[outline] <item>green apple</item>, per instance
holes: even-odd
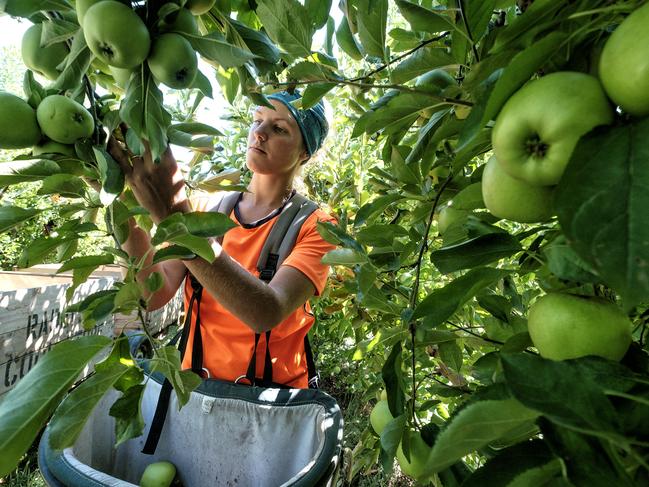
[[[193,15],[201,15],[208,12],[215,4],[216,0],[188,0],[185,5],[186,8],[190,10]]]
[[[191,12],[185,8],[181,8],[169,14],[162,19],[160,23],[160,32],[180,32],[195,35],[199,35],[197,22]]]
[[[376,404],[372,410],[370,414],[370,423],[375,432],[379,435],[381,434],[387,424],[394,419],[390,411],[387,399],[380,399]]]
[[[90,7],[85,13],[83,25],[84,36],[90,50],[103,62],[111,66],[128,69],[132,69],[141,64],[148,56],[151,45],[150,35],[145,24],[133,10],[124,4],[113,0],[103,0]]]
[[[449,86],[457,84],[455,78],[446,71],[447,70],[437,68],[439,69],[434,69],[417,77],[415,81],[415,87],[422,89],[429,89],[435,92],[441,92]]]
[[[151,53],[147,60],[148,65],[155,78],[164,84],[175,89],[181,89],[190,87],[197,75],[198,67],[196,53],[189,42],[181,35],[173,33],[169,33],[160,35],[155,41]]]
[[[504,171],[493,155],[487,163],[482,176],[482,193],[485,205],[492,215],[514,221],[527,223],[548,221],[553,214],[553,195],[554,187],[546,186],[533,186],[523,181],[512,177]]]
[[[0,91],[0,149],[18,149],[30,147],[38,143],[41,137],[41,130],[38,124],[35,110],[23,99],[10,93]]]
[[[420,479],[423,475],[427,460],[431,451],[431,447],[424,441],[419,432],[411,431],[407,433],[409,436],[409,452],[410,460],[407,459],[403,451],[401,442],[396,450],[396,457],[402,472],[403,473],[415,479]]]
[[[450,227],[457,222],[465,220],[470,213],[470,211],[461,209],[457,209],[450,205],[447,205],[442,208],[439,213],[437,221],[438,231],[442,236],[448,229]]]
[[[609,97],[626,112],[635,116],[649,116],[649,2],[645,4],[630,14],[617,28],[611,35],[605,44],[601,54],[599,65],[599,76],[606,92]]]
[[[507,173],[532,185],[541,186],[557,185],[581,136],[600,125],[610,124],[613,120],[613,110],[598,80],[594,77],[583,73],[571,72],[556,72],[530,82],[515,93],[505,104],[498,115],[492,134],[493,149],[498,162]]]
[[[631,334],[632,324],[623,311],[614,304],[597,298],[558,293],[550,293],[540,298],[530,307],[528,315],[528,330],[533,343],[543,357],[555,360],[571,359],[589,355],[595,355],[618,361],[624,356],[632,340]]]
[[[67,56],[69,51],[65,43],[59,42],[46,46],[41,46],[42,24],[34,24],[26,30],[22,38],[21,47],[21,53],[23,61],[26,67],[44,77],[50,80],[54,80],[58,78],[60,72],[57,68],[64,60]]]
[[[34,146],[32,150],[32,155],[37,156],[45,154],[60,154],[69,156],[76,157],[75,149],[73,145],[68,145],[50,140]]]
[[[42,100],[36,111],[37,119],[42,131],[46,136],[55,141],[64,144],[72,144],[78,139],[91,136],[94,130],[94,121],[91,115],[84,106],[72,99],[61,95],[50,95]]]
[[[140,482],[140,487],[169,487],[172,483],[176,475],[176,467],[171,462],[165,461],[161,461],[152,463],[147,466],[142,475]]]
[[[103,0],[76,0],[75,4],[75,8],[79,25],[83,27],[83,23],[85,14],[90,7]]]

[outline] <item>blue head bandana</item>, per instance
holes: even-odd
[[[300,99],[302,95],[296,90],[292,93],[284,91],[271,94],[266,98],[279,101],[287,107],[296,121],[300,129],[309,156],[311,156],[321,147],[328,132],[328,123],[325,116],[324,105],[321,101],[312,107],[305,110],[296,108],[291,102]]]

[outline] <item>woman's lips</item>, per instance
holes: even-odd
[[[252,146],[250,146],[249,149],[262,154],[266,154],[266,152],[258,147]]]

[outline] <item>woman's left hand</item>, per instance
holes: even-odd
[[[186,212],[191,210],[185,189],[185,183],[184,178],[169,146],[160,157],[160,162],[154,163],[148,143],[144,141],[145,151],[143,156],[135,156],[111,135],[108,141],[108,151],[121,167],[127,182],[141,206],[148,210],[153,221],[157,224],[175,212]]]

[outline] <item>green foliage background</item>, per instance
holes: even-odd
[[[201,79],[180,105],[168,106],[168,94],[156,89],[145,66],[133,74],[127,90],[116,90],[109,74],[98,65],[69,64],[54,88],[79,97],[80,73],[112,92],[99,105],[100,118],[109,129],[124,120],[159,153],[169,138],[193,151],[188,171],[197,187],[211,170],[241,169],[239,133],[245,129],[250,105],[266,103],[263,94],[279,88],[302,87],[305,105],[324,97],[332,108],[334,131],[322,154],[305,169],[304,182],[309,194],[336,214],[338,225],[322,225],[322,236],[341,247],[325,258],[334,267],[329,287],[317,304],[313,335],[325,384],[346,409],[344,482],[360,484],[380,470],[390,476],[398,446],[408,452],[410,431],[420,433],[430,447],[421,484],[446,485],[645,485],[649,480],[649,365],[646,340],[649,271],[629,262],[648,262],[645,208],[636,196],[637,187],[649,188],[649,174],[639,169],[646,160],[647,121],[618,114],[615,124],[582,139],[556,192],[558,218],[538,224],[522,224],[496,218],[486,210],[480,191],[482,172],[491,152],[491,130],[502,104],[529,80],[556,71],[571,70],[595,74],[597,50],[615,26],[644,2],[461,0],[433,1],[345,0],[338,5],[344,16],[336,23],[328,14],[333,3],[289,0],[229,1],[221,2],[200,20],[204,36],[189,41],[214,70],[224,96],[231,104],[232,131],[222,137],[208,127],[193,124],[195,109],[211,90]],[[620,364],[589,356],[561,363],[540,358],[527,333],[527,309],[545,292],[569,292],[602,297],[622,307],[632,320],[634,342]],[[123,242],[126,217],[135,216],[145,225],[147,217],[132,202],[115,199],[124,186],[109,158],[87,149],[95,140],[76,147],[90,177],[98,178],[104,189],[100,196],[84,189],[85,202],[106,209],[105,221],[88,230]],[[90,259],[74,261],[69,266],[81,277],[108,257],[132,269],[122,285],[70,308],[82,313],[87,327],[111,313],[138,308],[143,286],[154,287],[156,282],[138,283],[134,277],[139,267],[116,248]],[[223,222],[215,221],[198,230],[180,216],[156,229],[157,241],[167,240],[198,256],[209,252],[192,237],[226,232]],[[160,342],[155,358],[183,397],[196,384],[190,376],[176,377],[177,353]],[[393,420],[379,436],[368,426],[367,416],[385,388]],[[436,222],[441,209],[450,203],[463,214],[442,236]],[[27,262],[55,258],[56,240],[47,254],[35,244],[22,249]],[[453,79],[446,87],[425,85],[422,75],[443,68]],[[12,200],[15,206],[39,205],[59,194],[52,179],[46,192],[35,199]],[[79,399],[69,395],[65,421],[84,421],[86,411],[70,407]],[[116,385],[126,373],[114,360],[106,365]],[[119,418],[124,432],[134,425],[138,407]],[[587,206],[590,196],[607,192],[609,204]],[[18,390],[6,409],[30,398],[30,391]],[[326,32],[322,47],[311,43],[315,30]],[[43,424],[34,422],[20,426],[33,435]],[[57,446],[71,445],[74,436],[61,434]],[[26,84],[33,94],[45,89],[27,78]],[[97,396],[113,383],[91,384]],[[38,225],[18,232],[38,236]],[[118,342],[112,348],[113,359],[123,353]],[[623,214],[624,232],[612,225]],[[603,241],[597,249],[589,244],[595,236]],[[155,109],[146,111],[140,92]],[[588,163],[589,180],[578,173]],[[46,412],[52,415],[58,403],[54,399]],[[77,235],[82,221],[67,229]],[[138,139],[126,141],[137,151]],[[85,343],[86,351],[102,344]]]

